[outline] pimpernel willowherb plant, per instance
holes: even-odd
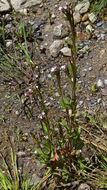
[[[62,177],[59,179],[65,183],[68,183],[70,179],[71,181],[75,173],[77,178],[78,174],[78,169],[82,160],[81,153],[81,149],[83,145],[83,143],[80,137],[80,128],[78,125],[76,118],[76,108],[77,104],[76,95],[76,85],[77,71],[76,60],[77,56],[76,49],[76,34],[73,15],[73,9],[71,4],[66,3],[66,6],[62,7],[59,7],[59,10],[63,10],[62,11],[66,17],[69,22],[71,30],[70,36],[71,38],[70,46],[71,48],[71,58],[69,59],[69,63],[60,67],[58,66],[54,66],[51,70],[51,71],[56,77],[59,92],[61,97],[60,102],[62,109],[65,109],[66,113],[66,117],[59,117],[58,123],[50,119],[48,115],[48,111],[46,107],[45,106],[44,100],[42,96],[42,93],[37,88],[37,94],[39,97],[40,105],[43,111],[39,117],[42,129],[42,132],[37,135],[31,134],[35,139],[37,144],[40,148],[37,148],[37,154],[41,160],[44,165],[45,165],[47,169],[49,167],[54,175],[53,171],[57,171],[55,173],[56,176],[58,171],[60,171]],[[66,96],[61,85],[61,72],[63,72],[66,74],[67,78],[71,85],[72,91],[71,95],[69,93],[69,98],[67,97]],[[71,112],[71,115],[68,113]]]

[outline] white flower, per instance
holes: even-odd
[[[45,139],[48,139],[48,136],[44,136]]]

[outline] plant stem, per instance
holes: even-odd
[[[72,62],[70,59],[70,63],[72,68],[73,79],[72,92],[72,115],[73,115],[72,119],[75,120],[76,104],[76,79],[77,75],[76,60],[76,34],[74,21],[73,14],[73,10],[69,13],[68,20],[70,25],[72,36],[72,44],[70,46],[71,50],[71,54]]]

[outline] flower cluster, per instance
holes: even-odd
[[[41,120],[43,120],[45,117],[45,112],[43,112],[37,117]]]
[[[69,64],[66,64],[61,66],[61,70],[65,72],[69,72],[68,65]]]
[[[72,8],[72,3],[68,4],[70,3],[66,2],[65,6],[62,7],[61,5],[59,8],[60,12],[61,11],[66,15]]]
[[[66,65],[62,65],[59,69],[59,67],[55,66],[51,68],[51,72],[55,74],[56,75],[58,75],[59,74],[61,70],[67,74],[68,76],[69,73],[68,64],[64,64]]]

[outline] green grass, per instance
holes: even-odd
[[[20,174],[18,170],[17,159],[16,154],[15,154],[13,149],[11,147],[11,167],[9,164],[3,156],[2,154],[1,154],[3,161],[4,165],[4,169],[1,169],[0,167],[0,189],[5,190],[35,190],[35,185],[31,186],[30,183],[31,183],[31,179],[28,180],[25,174],[22,174],[20,177]]]

